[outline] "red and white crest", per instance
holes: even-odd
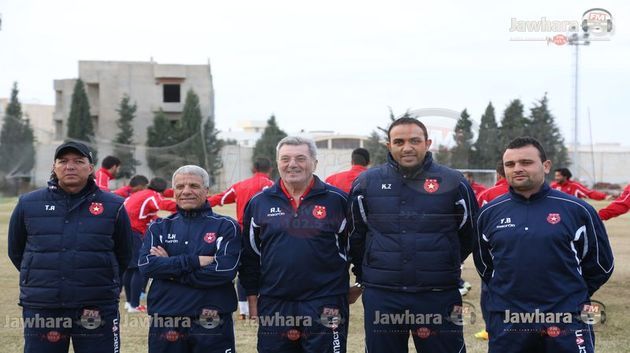
[[[104,209],[103,204],[98,202],[92,202],[92,203],[89,207],[89,212],[93,214],[94,215],[99,215],[103,213]]]
[[[318,219],[322,219],[326,217],[326,207],[324,206],[315,205],[312,213],[314,217]]]
[[[209,244],[213,243],[216,239],[216,233],[214,232],[207,232],[204,237],[204,241]]]
[[[547,221],[551,224],[556,224],[560,222],[561,220],[561,218],[559,214],[557,213],[550,213],[547,217]]]
[[[424,183],[424,188],[426,192],[432,193],[436,192],[439,188],[439,184],[436,179],[426,179]]]

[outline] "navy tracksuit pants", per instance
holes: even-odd
[[[461,307],[462,303],[461,294],[457,288],[442,291],[422,292],[416,293],[398,292],[366,287],[362,296],[365,314],[364,322],[366,341],[366,352],[375,353],[408,353],[408,342],[410,333],[417,352],[446,353],[466,353],[463,336],[463,326],[455,320],[451,318],[457,306]]]
[[[155,319],[152,317],[148,340],[149,348],[149,353],[231,353],[235,352],[235,342],[232,313],[219,314],[219,320],[212,322],[200,322],[198,318],[186,317],[159,317]]]
[[[37,353],[41,352],[52,353],[67,353],[71,340],[75,353],[115,353],[120,352],[120,319],[117,304],[103,306],[95,306],[73,309],[45,309],[23,308],[24,325],[25,353]]]
[[[307,301],[289,301],[263,296],[259,297],[258,302],[259,325],[258,336],[258,353],[346,353],[349,314],[347,294],[314,299]]]
[[[489,353],[594,353],[595,338],[592,326],[579,320],[579,314],[575,314],[571,323],[560,322],[551,324],[533,323],[517,323],[505,322],[505,312],[489,312],[489,321],[487,325],[489,334]]]

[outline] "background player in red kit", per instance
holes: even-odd
[[[568,168],[559,168],[555,169],[554,182],[551,183],[550,187],[554,189],[558,190],[579,198],[589,198],[595,200],[600,200],[608,199],[612,198],[604,193],[588,189],[585,186],[578,182],[571,180],[572,174]]]
[[[121,163],[120,159],[114,156],[106,156],[101,163],[101,168],[95,172],[95,179],[97,186],[101,189],[105,191],[110,191],[109,185],[109,181],[115,179],[118,171],[120,169]]]
[[[598,213],[601,219],[605,220],[622,215],[630,210],[630,184],[626,186],[621,195],[605,208],[601,209]]]
[[[247,179],[238,182],[221,193],[212,196],[208,198],[211,207],[224,205],[236,202],[237,212],[237,219],[242,230],[243,224],[243,215],[245,207],[251,198],[259,192],[273,185],[273,181],[270,178],[272,168],[271,161],[266,158],[257,158],[254,163],[252,168],[253,176]],[[237,282],[237,290],[239,305],[240,318],[245,320],[249,315],[249,308],[245,291],[238,279]]]
[[[221,193],[212,196],[208,198],[211,207],[229,204],[236,202],[237,210],[237,219],[242,229],[243,223],[243,212],[248,201],[256,194],[264,189],[273,185],[273,182],[270,178],[272,168],[270,160],[266,158],[257,158],[252,168],[253,176],[238,182]]]
[[[358,148],[353,150],[351,156],[351,162],[352,166],[349,170],[330,175],[329,177],[325,179],[325,182],[338,188],[349,194],[353,182],[363,171],[367,170],[367,167],[370,162],[369,152],[363,148]]]
[[[147,312],[146,307],[140,305],[140,297],[144,284],[144,279],[138,269],[138,257],[140,248],[145,234],[149,224],[158,217],[157,213],[161,210],[176,212],[176,201],[163,199],[161,193],[165,190],[167,183],[164,179],[157,177],[151,180],[147,189],[136,192],[126,199],[124,205],[130,218],[133,235],[132,258],[126,271],[123,276],[123,281],[125,293],[127,300],[125,307],[128,312]]]

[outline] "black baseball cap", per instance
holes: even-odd
[[[92,154],[88,147],[84,144],[79,142],[69,141],[64,143],[57,147],[55,153],[54,158],[57,159],[64,152],[69,149],[73,149],[81,155],[87,157],[90,163],[93,164]]]

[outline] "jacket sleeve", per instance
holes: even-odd
[[[240,227],[234,221],[224,221],[220,229],[220,233],[222,236],[217,239],[217,249],[214,255],[214,261],[210,264],[195,270],[180,277],[179,282],[192,287],[201,288],[210,288],[231,283],[236,275],[241,253],[241,236]]]
[[[607,220],[611,218],[616,217],[625,213],[630,210],[630,186],[628,186],[619,197],[607,206],[599,211],[599,215],[602,220]]]
[[[368,231],[367,220],[368,211],[364,199],[366,179],[360,176],[354,181],[350,192],[348,214],[349,228],[348,232],[349,240],[349,247],[350,261],[352,265],[352,271],[355,275],[357,283],[362,283],[362,266],[365,249],[366,236]]]
[[[614,258],[605,227],[595,211],[590,205],[586,205],[588,210],[588,217],[584,231],[584,237],[581,249],[578,248],[578,254],[582,256],[581,264],[583,277],[587,283],[589,295],[593,295],[604,283],[606,283],[612,274],[614,266]],[[581,235],[579,232],[576,237]]]
[[[577,182],[574,182],[575,188],[576,188],[575,195],[577,197],[587,197],[594,200],[603,200],[606,198],[606,194],[604,193],[589,189],[583,185]]]
[[[150,277],[160,279],[172,279],[180,277],[183,273],[188,273],[200,268],[198,256],[193,254],[188,254],[164,257],[160,257],[150,254],[150,248],[160,246],[168,251],[161,238],[161,227],[164,223],[159,221],[155,221],[149,226],[145,235],[139,254],[138,266],[141,273],[146,277]]]
[[[169,211],[169,212],[173,213],[177,212],[177,205],[175,201],[167,199],[165,199],[158,195],[158,199],[157,202],[159,210]]]
[[[9,223],[8,234],[8,255],[13,264],[19,271],[20,269],[26,244],[27,234],[21,203],[19,201],[14,209]]]
[[[494,271],[493,260],[491,253],[491,246],[489,238],[489,234],[484,234],[487,222],[487,217],[482,217],[485,216],[481,213],[475,224],[475,238],[473,244],[473,257],[476,269],[482,280],[487,284],[490,280]]]
[[[236,202],[236,190],[234,185],[222,192],[211,196],[207,199],[211,207],[218,206],[222,206],[226,204],[230,204]]]
[[[242,263],[239,272],[239,278],[241,283],[245,290],[247,295],[257,295],[259,291],[261,251],[260,226],[256,224],[254,216],[255,211],[251,201],[249,202],[245,210],[243,220],[244,225],[243,230],[242,244],[243,252]]]
[[[475,228],[474,224],[478,213],[479,207],[474,192],[471,187],[467,182],[463,181],[460,184],[460,199],[456,202],[456,206],[461,217],[458,233],[458,235],[460,246],[460,259],[462,263],[471,253],[475,236]]]
[[[119,274],[121,279],[128,266],[132,255],[132,232],[129,218],[124,206],[121,204],[119,208],[113,235],[114,245],[114,252],[118,262],[120,274]]]

